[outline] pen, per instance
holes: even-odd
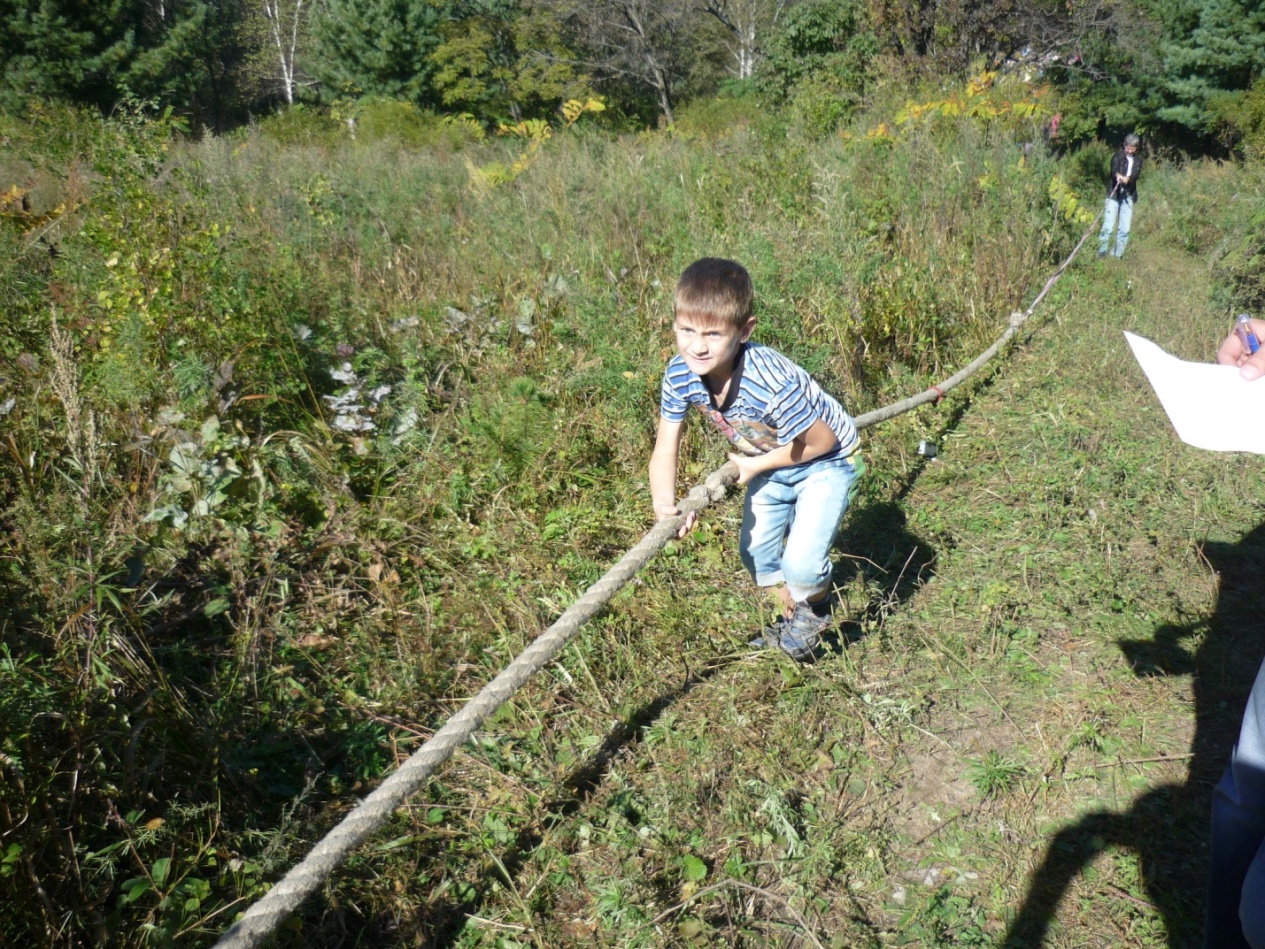
[[[1244,313],[1238,316],[1235,327],[1235,331],[1249,354],[1255,354],[1258,350],[1260,345],[1251,327],[1251,321],[1248,314]]]

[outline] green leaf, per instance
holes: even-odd
[[[686,940],[694,940],[701,936],[705,930],[705,925],[701,920],[693,918],[688,918],[682,920],[678,925],[677,930],[680,937]]]
[[[170,869],[170,858],[159,858],[153,865],[151,869],[151,875],[156,885],[161,886],[165,883]]]
[[[10,876],[14,873],[16,864],[20,858],[23,849],[16,843],[10,843],[6,849],[2,858],[0,858],[0,877],[6,877]]]
[[[182,445],[173,448],[169,455],[169,460],[177,476],[172,479],[178,490],[187,490],[186,484],[191,486],[191,480],[200,470],[199,450],[196,446]]]
[[[408,845],[417,839],[415,835],[406,835],[381,844],[376,849],[379,851],[389,851],[403,847]]]
[[[121,884],[121,889],[123,893],[123,897],[122,901],[124,905],[132,903],[138,900],[151,890],[151,885],[148,879],[142,878],[132,878]]]
[[[217,416],[211,416],[206,419],[201,427],[200,435],[203,445],[210,443],[219,434],[220,428],[220,422]]]
[[[222,613],[228,610],[230,606],[229,598],[219,597],[208,602],[203,608],[204,615],[208,617],[213,617]]]
[[[206,900],[211,891],[211,885],[208,881],[198,877],[188,877],[181,883],[181,889],[187,894],[190,899],[199,903]]]
[[[695,856],[691,855],[685,855],[681,861],[683,877],[687,882],[700,882],[706,877],[708,872],[706,864],[702,860]]]

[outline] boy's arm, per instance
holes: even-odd
[[[676,506],[676,483],[678,456],[684,421],[671,421],[661,417],[654,449],[649,463],[649,480],[656,521],[674,517],[682,513]],[[682,537],[695,525],[696,513],[690,512],[678,532],[678,537]]]
[[[738,485],[745,484],[758,474],[779,468],[810,461],[834,449],[839,443],[834,433],[822,419],[818,418],[808,430],[787,444],[765,454],[753,457],[731,453],[729,457],[739,469]]]

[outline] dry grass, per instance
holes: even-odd
[[[899,531],[867,535],[862,504],[841,547],[888,568],[858,573],[856,560],[843,560],[840,574],[860,637],[840,654],[808,669],[734,657],[735,641],[759,614],[752,600],[726,607],[726,572],[697,558],[715,541],[686,542],[692,559],[653,570],[640,597],[661,600],[646,638],[679,635],[685,654],[640,654],[635,680],[679,683],[626,696],[616,676],[611,693],[641,729],[601,764],[607,773],[538,843],[520,878],[532,881],[564,864],[525,938],[546,945],[587,945],[598,933],[617,944],[811,942],[775,922],[801,913],[824,944],[1178,946],[1198,940],[1208,794],[1229,749],[1238,708],[1259,654],[1231,591],[1263,551],[1237,500],[1260,492],[1260,474],[1250,460],[1204,454],[1179,445],[1125,348],[1120,329],[1133,329],[1190,358],[1207,358],[1226,321],[1211,309],[1207,267],[1168,244],[1161,201],[1121,266],[1082,261],[1051,302],[1043,324],[951,423],[952,406],[872,436],[872,510],[897,497],[905,516]],[[1013,763],[1012,782],[986,797],[979,784],[980,761]],[[938,436],[941,458],[925,467],[909,451],[914,434]],[[680,875],[684,854],[701,857],[709,872],[696,886]],[[921,565],[917,583],[903,585],[899,567],[912,554]],[[499,919],[501,901],[492,897],[477,912]],[[739,899],[739,884],[774,896]],[[595,629],[589,650],[609,651]]]
[[[512,187],[480,200],[464,190],[463,161],[448,154],[275,148],[257,137],[190,148],[151,208],[183,216],[155,229],[102,202],[101,231],[4,286],[24,302],[23,345],[39,351],[2,380],[16,391],[3,483],[17,654],[0,663],[0,703],[32,778],[0,788],[0,833],[57,831],[23,816],[34,806],[77,815],[75,853],[86,875],[26,854],[18,884],[52,893],[39,925],[69,913],[64,945],[108,923],[128,942],[209,940],[232,901],[251,899],[388,768],[500,669],[647,526],[644,480],[672,274],[697,253],[730,253],[750,263],[761,291],[761,337],[802,358],[857,406],[927,384],[916,369],[951,359],[1010,310],[1019,287],[1068,235],[1028,212],[1032,187],[1005,141],[969,137],[890,152],[762,138],[755,128],[697,150],[678,140],[567,140]],[[745,648],[767,616],[735,560],[736,504],[723,505],[651,567],[333,882],[297,925],[306,944],[448,945],[984,945],[1046,932],[1052,944],[1180,945],[1196,931],[1205,792],[1227,748],[1250,650],[1247,569],[1262,559],[1241,501],[1260,492],[1253,461],[1206,456],[1177,445],[1118,334],[1131,327],[1188,356],[1207,356],[1224,319],[1211,304],[1205,229],[1179,215],[1181,194],[1225,182],[1158,174],[1126,266],[1081,263],[1065,280],[1023,346],[971,394],[893,421],[868,437],[871,477],[846,526],[836,578],[848,613],[834,654],[804,669]],[[163,259],[159,237],[179,236],[180,279],[144,283],[176,340],[129,336],[149,370],[92,358],[93,300],[115,242],[131,242],[139,262]],[[325,405],[347,360],[369,390],[389,384],[376,436],[337,431]],[[52,295],[77,317],[74,351],[39,334]],[[698,434],[684,453],[688,479],[715,466],[722,448]],[[183,528],[141,520],[161,502],[197,512]],[[84,514],[74,470],[96,465],[100,491]],[[95,659],[72,654],[87,621],[106,631]],[[1014,176],[987,192],[972,184],[990,167]],[[888,192],[910,171],[931,193]],[[536,306],[533,335],[514,327],[526,300]],[[923,437],[942,447],[931,465],[913,453]],[[240,226],[240,240],[208,226],[223,216]],[[177,444],[198,460],[174,471]],[[86,672],[62,688],[66,666]]]

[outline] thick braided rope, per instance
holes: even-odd
[[[686,514],[700,511],[724,496],[726,486],[737,481],[737,468],[731,462],[712,473],[677,504],[682,515],[658,523],[548,628],[331,831],[312,850],[221,936],[214,949],[254,949],[309,897],[358,846],[390,819],[394,811],[470,738],[476,729],[536,672],[547,664],[588,620],[597,614],[614,596],[676,534]],[[975,373],[1010,340],[1057,281],[1097,224],[1097,216],[1067,258],[1063,261],[1025,312],[1012,312],[1007,329],[997,341],[961,371],[916,396],[857,417],[857,429],[863,429],[939,398]]]
[[[1004,347],[1030,317],[1069,265],[1096,227],[1103,214],[1099,211],[1069,255],[1063,260],[1025,311],[1011,312],[1007,328],[995,342],[961,370],[944,381],[908,398],[857,417],[855,421],[859,429],[888,420],[928,402],[937,402],[948,392],[972,376]]]
[[[333,873],[352,851],[383,825],[408,796],[417,790],[512,694],[556,655],[586,621],[592,618],[674,536],[687,513],[702,511],[711,501],[723,498],[726,486],[737,481],[737,467],[726,463],[678,504],[683,515],[661,521],[498,675],[317,844],[304,860],[293,868],[216,942],[217,949],[234,949],[257,946]]]

